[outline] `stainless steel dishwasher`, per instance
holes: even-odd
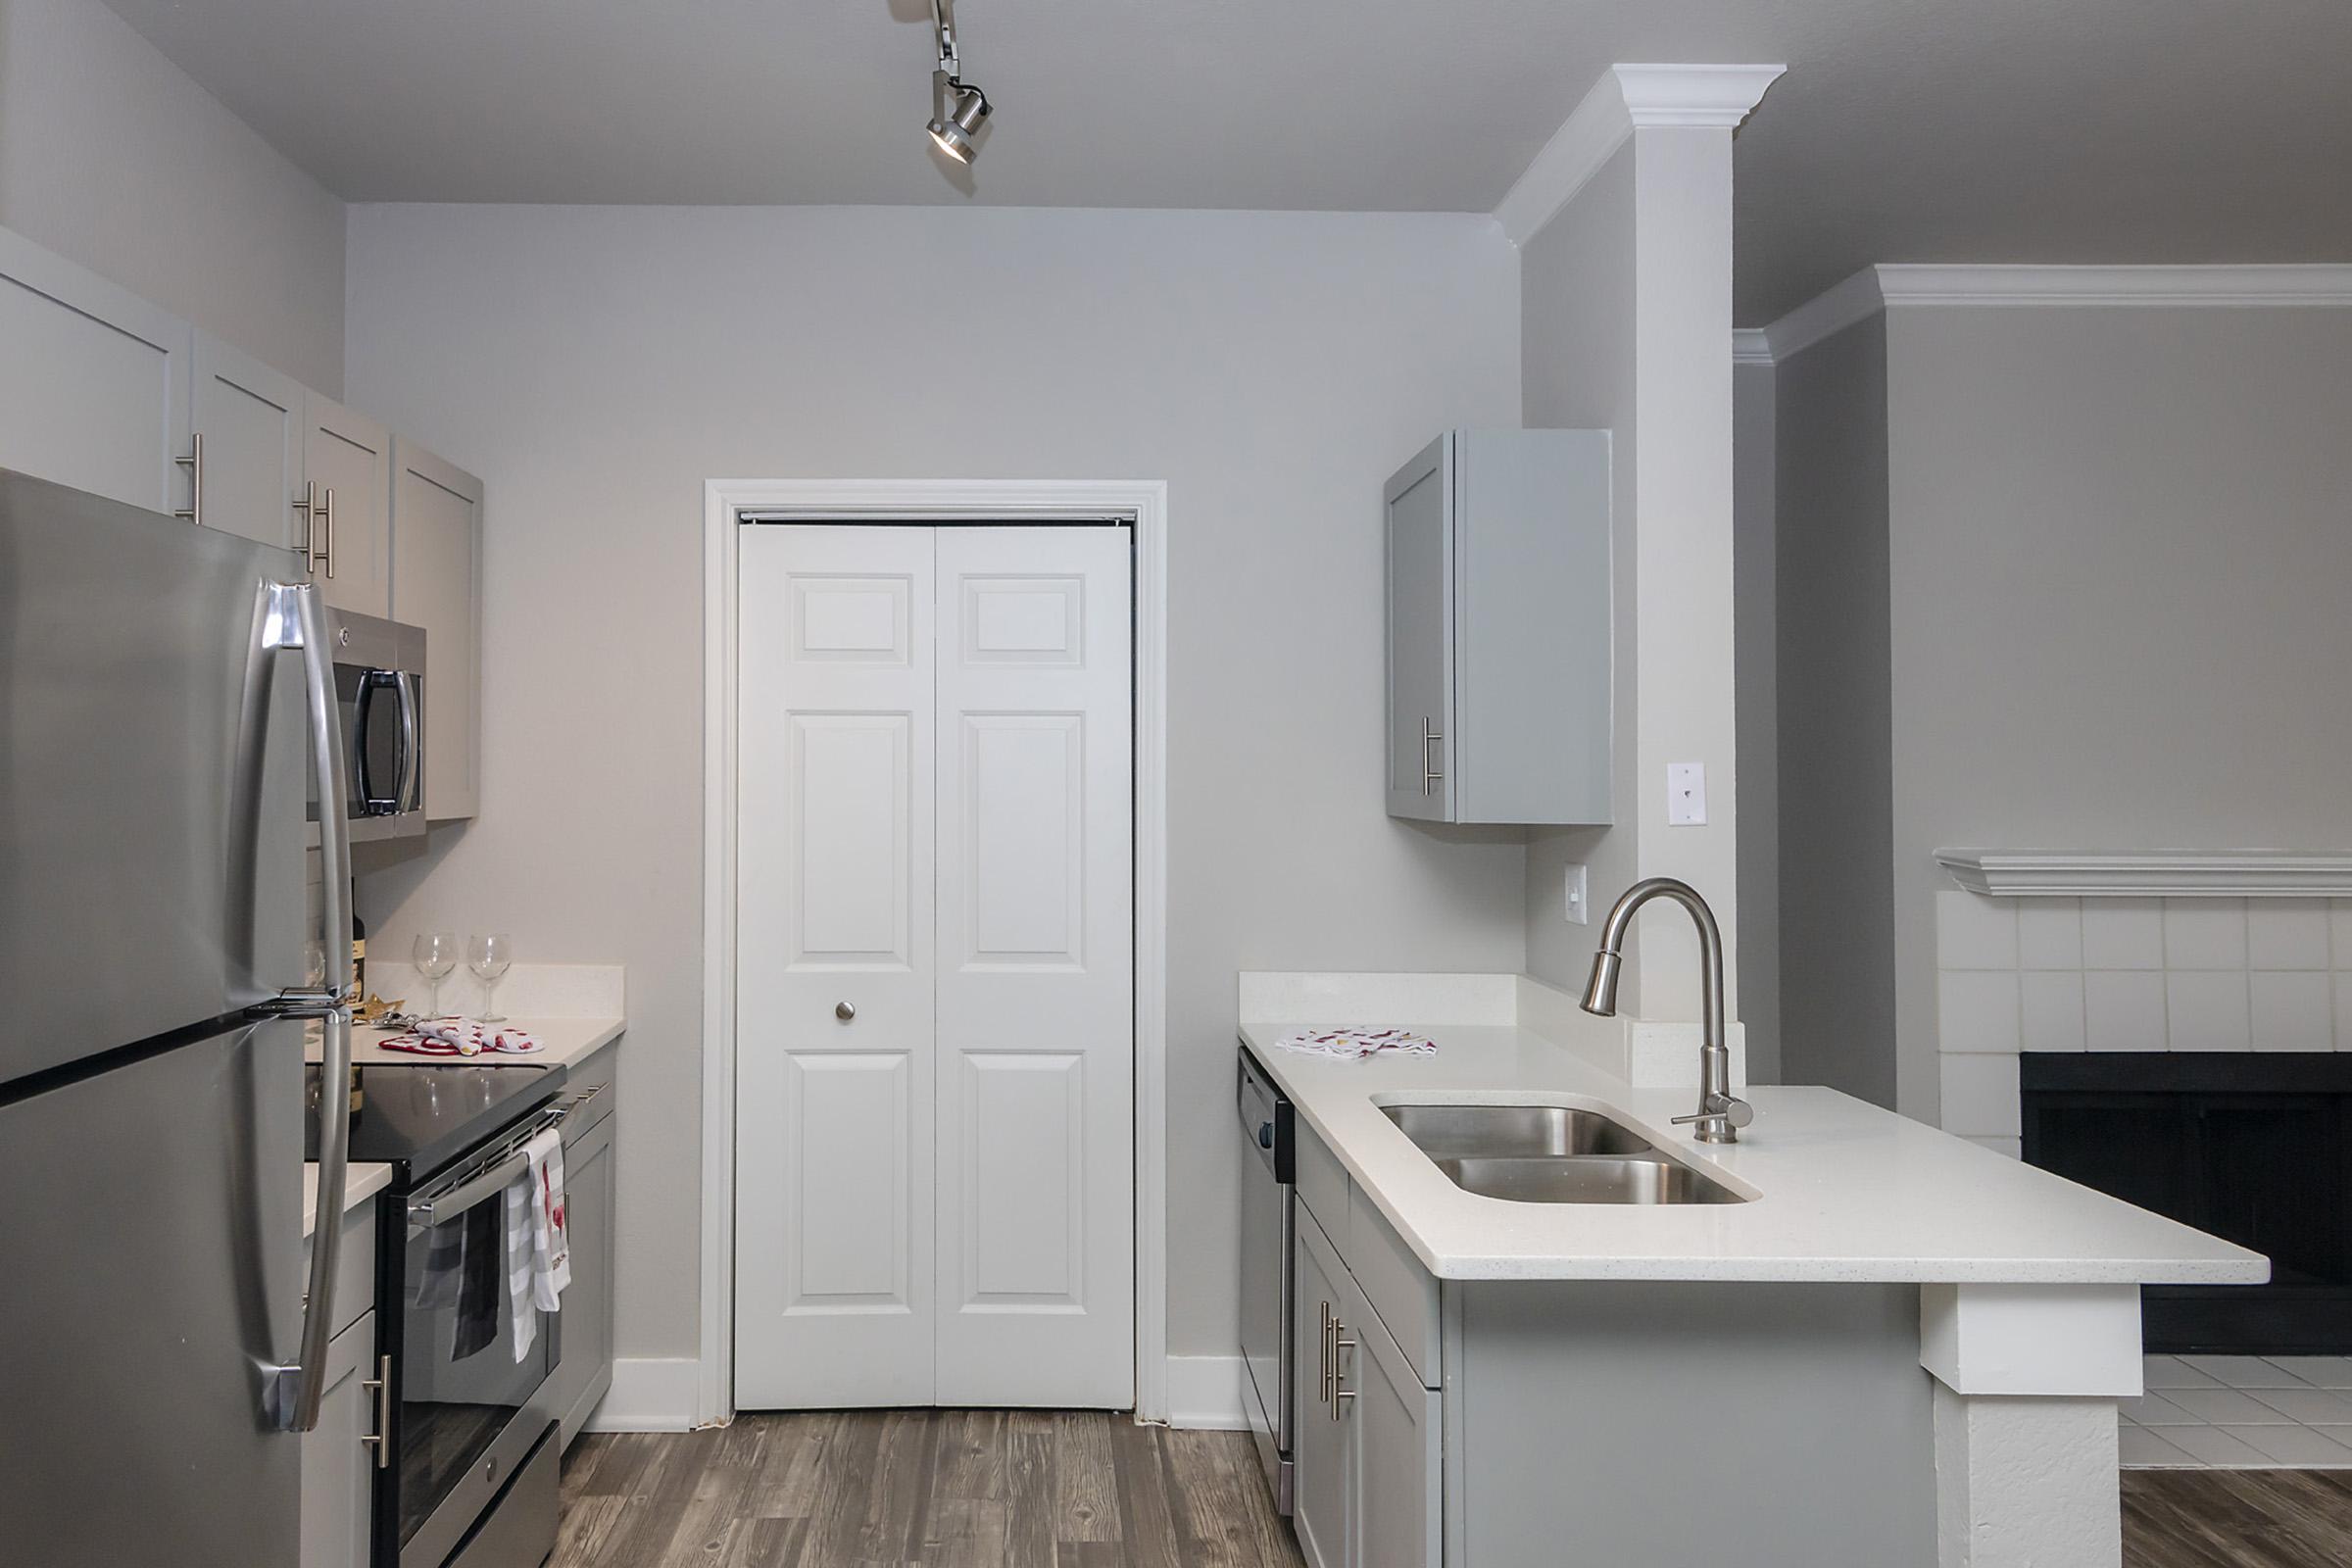
[[[1237,1110],[1246,1137],[1242,1191],[1240,1280],[1241,1342],[1245,1370],[1245,1410],[1280,1514],[1289,1516],[1293,1506],[1293,1445],[1295,1410],[1293,1317],[1295,1212],[1295,1146],[1293,1108],[1245,1047],[1237,1053]]]

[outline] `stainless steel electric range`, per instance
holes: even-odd
[[[560,1446],[545,1390],[560,1357],[561,1316],[509,1298],[504,1194],[523,1172],[521,1144],[564,1117],[563,1066],[420,1063],[357,1067],[359,1105],[352,1115],[350,1159],[393,1166],[379,1236],[377,1318],[389,1433],[379,1447],[374,1568],[538,1568],[555,1543]],[[528,1338],[516,1325],[517,1310],[528,1315]],[[312,1065],[310,1091],[318,1094],[318,1068]]]

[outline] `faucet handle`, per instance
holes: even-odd
[[[1710,1094],[1703,1098],[1700,1109],[1694,1113],[1671,1118],[1670,1125],[1708,1124],[1734,1131],[1751,1124],[1754,1117],[1753,1106],[1744,1101],[1728,1095]]]

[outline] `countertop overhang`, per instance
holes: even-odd
[[[1380,1017],[1427,1034],[1440,1046],[1436,1056],[1386,1055],[1347,1062],[1274,1049],[1275,1040],[1301,1025],[1364,1023],[1365,1018],[1242,1019],[1242,1039],[1425,1267],[1441,1279],[2047,1284],[2259,1284],[2270,1275],[2265,1257],[1828,1088],[1756,1086],[1745,1092],[1757,1115],[1736,1146],[1701,1146],[1668,1120],[1693,1109],[1693,1089],[1629,1088],[1566,1047],[1526,1027]],[[1524,1203],[1487,1198],[1458,1189],[1379,1108],[1413,1102],[1583,1104],[1609,1110],[1669,1153],[1759,1196],[1744,1203],[1680,1206]]]

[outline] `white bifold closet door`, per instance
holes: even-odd
[[[740,534],[737,988],[736,1402],[745,1409],[906,1404],[1126,1407],[1133,1400],[1132,782],[1129,530],[1110,526],[752,525]]]

